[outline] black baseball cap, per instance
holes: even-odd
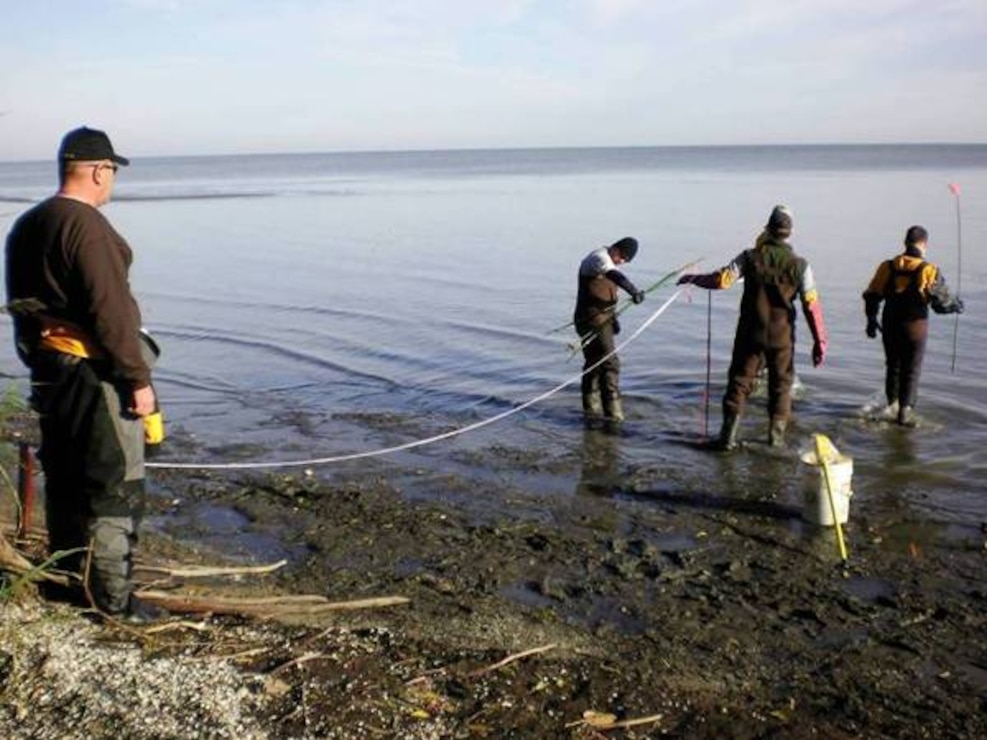
[[[85,127],[81,127],[68,132],[63,138],[58,153],[58,157],[61,162],[88,162],[102,160],[109,160],[124,166],[128,165],[130,160],[115,153],[109,138],[105,132]]]

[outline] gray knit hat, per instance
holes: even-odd
[[[793,223],[792,211],[787,206],[781,205],[776,205],[772,211],[765,228],[774,236],[780,238],[786,238],[791,235]]]

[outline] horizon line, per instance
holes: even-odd
[[[987,142],[929,142],[824,142],[808,143],[662,144],[568,145],[534,146],[468,146],[379,149],[298,150],[218,152],[205,153],[128,155],[128,159],[164,159],[187,158],[303,156],[413,154],[460,152],[584,151],[665,149],[670,150],[720,149],[845,148],[914,148],[945,147],[962,148],[987,146]],[[29,158],[0,160],[0,164],[50,163],[56,161],[54,157],[48,159]]]

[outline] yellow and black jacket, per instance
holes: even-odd
[[[961,303],[952,295],[938,267],[915,252],[910,250],[880,264],[863,296],[867,319],[876,320],[880,304],[884,303],[882,318],[885,323],[914,321],[927,319],[930,306],[937,313],[952,313],[960,310]]]

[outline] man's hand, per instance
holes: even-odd
[[[688,273],[681,275],[677,282],[677,285],[689,284],[693,282],[694,276],[695,275]]]
[[[645,299],[645,292],[641,290],[637,290],[639,291],[634,292],[632,296],[632,300],[634,304],[638,304],[642,303]]]
[[[826,354],[826,345],[815,341],[812,352],[813,367],[818,367],[823,364]]]
[[[155,393],[152,386],[148,385],[134,390],[132,398],[132,405],[129,411],[139,417],[144,417],[153,413],[155,409],[156,401]]]
[[[874,318],[868,318],[866,329],[866,335],[870,338],[875,338],[880,328],[878,321]]]

